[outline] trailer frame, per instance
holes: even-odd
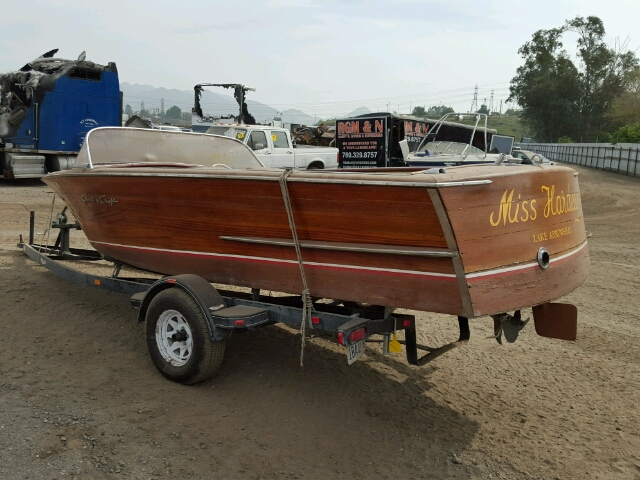
[[[51,227],[60,230],[54,246],[34,243],[34,231],[35,213],[30,211],[29,243],[23,242],[21,234],[18,245],[29,258],[58,276],[79,285],[92,287],[130,296],[131,306],[138,310],[138,322],[148,321],[149,307],[160,293],[169,289],[178,289],[185,292],[198,305],[212,342],[223,342],[233,334],[253,330],[278,323],[300,328],[303,316],[303,301],[300,295],[266,296],[257,288],[250,292],[218,289],[201,277],[190,274],[163,276],[157,279],[141,277],[121,277],[121,264],[113,262],[113,270],[110,276],[87,273],[61,262],[109,260],[94,250],[69,247],[71,231],[81,229],[80,225],[68,222],[65,208],[52,223]],[[314,299],[312,315],[308,327],[317,332],[332,334],[339,344],[355,352],[359,346],[364,351],[364,342],[382,343],[384,356],[388,354],[392,335],[404,329],[407,362],[412,365],[422,366],[431,359],[467,341],[470,337],[468,319],[459,316],[460,336],[458,341],[439,348],[432,348],[417,344],[415,315],[395,313],[392,308],[358,304],[336,300]],[[161,373],[171,379],[185,383],[196,383],[188,379],[170,378],[154,360]],[[429,352],[420,359],[417,350],[424,350]],[[382,339],[372,339],[373,335],[382,335]],[[205,380],[198,377],[196,381]]]

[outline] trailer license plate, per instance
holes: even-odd
[[[365,350],[365,340],[360,341],[347,347],[347,354],[348,364],[350,365],[356,361],[361,355]]]

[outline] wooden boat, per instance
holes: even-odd
[[[569,293],[582,284],[588,275],[589,259],[576,171],[562,165],[514,165],[455,166],[447,169],[389,169],[318,171],[295,171],[285,179],[311,296],[458,315],[470,318],[544,304]],[[212,282],[298,294],[304,289],[280,183],[284,171],[264,168],[249,148],[233,139],[209,135],[117,128],[101,128],[91,131],[73,169],[49,174],[43,180],[61,197],[74,214],[94,248],[111,260],[162,274],[193,273]]]

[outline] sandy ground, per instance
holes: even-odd
[[[151,479],[161,478],[237,479],[296,478],[322,479],[423,478],[640,479],[640,428],[638,421],[640,378],[638,343],[640,336],[640,179],[579,168],[592,265],[589,281],[566,299],[580,308],[578,340],[573,343],[537,337],[531,325],[524,330],[517,343],[500,346],[490,338],[492,323],[489,318],[473,320],[471,342],[440,356],[422,368],[409,366],[403,353],[383,358],[377,346],[371,346],[363,359],[348,367],[344,353],[326,338],[311,338],[305,352],[305,368],[298,367],[299,333],[277,326],[230,338],[220,373],[204,383],[188,387],[169,382],[156,371],[145,348],[143,324],[138,323],[127,297],[69,283],[31,262],[16,246],[19,234],[28,234],[28,209],[37,210],[37,231],[43,231],[53,195],[40,181],[0,184],[0,479]],[[445,344],[458,338],[456,318],[419,312],[420,344]]]

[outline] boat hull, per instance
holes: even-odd
[[[563,167],[475,167],[450,168],[445,175],[361,172],[357,173],[297,172],[289,177],[288,189],[302,253],[306,278],[312,296],[474,317],[549,302],[577,288],[588,274],[588,256],[581,207],[556,215],[544,216],[545,185],[567,185],[563,192],[580,195],[573,170]],[[106,167],[58,172],[44,179],[71,209],[94,248],[107,257],[132,266],[164,274],[193,273],[212,282],[299,294],[303,287],[279,180],[282,172],[268,169],[236,170],[191,169],[187,172],[155,167],[126,168]],[[545,271],[535,261],[539,247],[546,247],[552,260]],[[522,205],[525,197],[536,206],[536,218],[524,220]],[[534,235],[557,230],[566,233],[539,242]],[[513,221],[517,200],[519,221]]]

